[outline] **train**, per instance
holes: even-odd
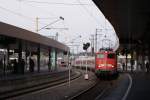
[[[117,64],[117,56],[115,52],[111,50],[100,50],[99,52],[95,53],[95,56],[91,56],[85,57],[87,56],[80,57],[74,60],[76,61],[73,62],[73,66],[79,67],[80,69],[80,67],[85,69],[86,65],[87,67],[87,68],[94,71],[95,75],[99,78],[105,76],[116,76],[118,75]]]
[[[102,50],[100,51],[95,54],[95,73],[97,77],[108,76],[118,75],[117,66],[117,56],[115,52],[111,50]]]

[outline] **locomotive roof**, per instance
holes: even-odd
[[[111,48],[100,48],[99,51],[113,51],[113,49]]]
[[[97,51],[97,55],[99,53],[116,53],[114,51],[110,51],[102,50],[98,52]]]

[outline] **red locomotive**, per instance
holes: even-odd
[[[117,57],[115,52],[111,50],[100,50],[100,51],[96,53],[95,60],[95,73],[97,77],[104,76],[104,75],[106,76],[110,75],[108,76],[113,75],[118,75],[117,68]]]

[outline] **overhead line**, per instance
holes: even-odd
[[[76,3],[70,3],[56,2],[45,2],[37,1],[23,0],[25,2],[37,3],[44,4],[57,5],[66,5],[70,6],[75,5],[85,5],[92,6],[93,4],[79,3],[80,4]]]
[[[20,0],[17,0],[17,1],[23,2],[23,1],[26,2],[26,4],[28,4],[28,5],[33,7],[34,6],[34,8],[37,8],[43,12],[44,11],[45,13],[51,14],[53,16],[53,15],[56,15],[53,12],[49,12],[50,11],[44,10],[44,9],[41,9],[41,7],[32,4],[31,5],[28,3],[28,1],[30,1],[30,0],[21,0],[21,1]],[[45,17],[45,18],[41,18],[41,17],[39,18],[40,20],[55,19],[56,17]],[[45,24],[45,25],[47,25]],[[27,2],[26,2],[27,1]],[[36,2],[36,1],[35,2]],[[52,13],[52,14],[51,13]],[[44,24],[44,23],[43,24]]]
[[[104,26],[103,26],[99,23],[96,21],[100,21],[98,19],[93,16],[93,14],[91,14],[91,12],[83,5],[81,5],[86,12],[97,22],[96,23],[100,24],[104,29]],[[80,3],[81,3],[80,0],[75,0]]]
[[[33,7],[34,6],[34,8],[38,9],[37,8],[43,12],[44,11],[45,13],[48,13],[51,14],[53,16],[53,15],[56,15],[53,12],[50,12],[43,9],[41,9],[41,7],[38,6],[32,5],[29,4],[29,2],[26,2],[26,5],[28,3],[29,6]],[[21,2],[25,2],[25,0],[21,0]],[[20,1],[20,0],[17,0],[17,1]],[[26,0],[27,1],[27,0]],[[51,13],[52,13],[52,14]]]
[[[1,6],[0,5],[0,9],[4,10],[13,14],[17,15],[21,17],[23,17],[27,19],[33,20],[33,19],[27,16],[21,14],[8,9]]]
[[[20,13],[15,12],[9,9],[5,8],[1,6],[0,5],[0,9],[4,10],[18,16],[32,21],[33,22],[34,22],[36,21],[32,18],[24,15]],[[39,22],[41,24],[45,24],[47,23],[43,23]]]

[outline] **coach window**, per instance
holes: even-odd
[[[107,58],[115,58],[115,54],[108,54]]]

